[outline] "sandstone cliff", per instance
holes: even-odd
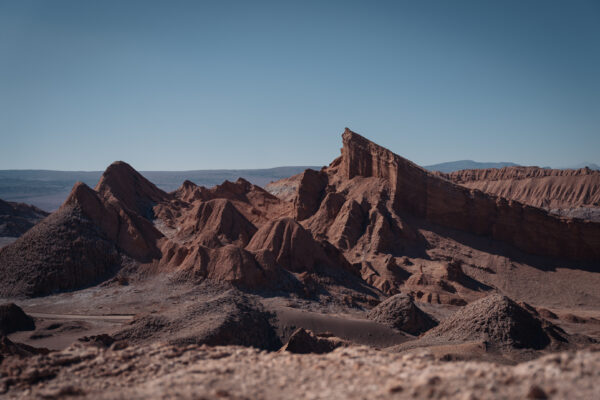
[[[518,201],[529,205],[551,209],[559,208],[564,209],[579,207],[600,207],[600,171],[596,171],[586,168],[575,170],[562,170],[546,169],[535,167],[506,167],[498,169],[465,170],[439,175],[453,182],[471,189],[477,189],[487,193]]]

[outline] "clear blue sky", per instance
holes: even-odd
[[[454,160],[511,161],[523,164],[560,166],[586,161],[600,163],[600,1],[586,1],[378,1],[172,1],[0,0],[0,169],[39,168],[73,170],[101,170],[114,160],[123,159],[142,171],[223,168],[256,168],[286,165],[325,165],[339,154],[341,132],[346,126],[422,165]]]

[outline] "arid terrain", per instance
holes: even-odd
[[[123,161],[112,163],[93,188],[78,181],[62,205],[50,215],[32,207],[1,202],[3,213],[3,229],[22,228],[0,251],[0,396],[7,398],[221,398],[244,399],[451,398],[466,399],[511,398],[593,399],[600,397],[600,274],[600,172],[589,170],[556,170],[517,166],[446,173],[428,171],[346,128],[340,156],[320,170],[309,169],[261,187],[242,178],[205,188],[185,179],[177,189],[167,193]]]
[[[534,167],[520,167],[515,166],[496,169],[463,170],[440,175],[453,182],[472,189],[476,189],[547,210],[556,215],[581,218],[600,222],[600,171],[587,168],[572,170],[557,170]]]

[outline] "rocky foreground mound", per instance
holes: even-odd
[[[35,330],[35,323],[32,317],[28,315],[19,307],[13,303],[8,303],[4,304],[0,304],[0,335],[6,335],[18,331]]]
[[[315,334],[314,332],[300,328],[292,333],[286,344],[279,350],[299,354],[323,354],[328,353],[339,347],[348,346],[350,343],[328,334]]]
[[[269,353],[250,348],[236,347],[177,346],[158,344],[121,349],[77,344],[63,351],[31,357],[25,360],[10,358],[0,365],[0,393],[9,398],[41,398],[50,399],[74,396],[98,399],[162,399],[171,398],[190,399],[203,398],[264,399],[442,399],[448,398],[465,399],[509,398],[530,399],[595,399],[598,394],[597,383],[600,379],[600,353],[595,351],[554,354],[511,367],[484,362],[441,362],[429,353],[401,354],[387,353],[363,347],[344,347],[323,355],[276,352]]]
[[[398,294],[390,297],[375,307],[367,313],[367,318],[377,322],[387,324],[397,329],[416,335],[424,332],[436,326],[437,322],[415,305],[411,297],[402,294]]]
[[[476,341],[485,342],[494,348],[517,348],[542,349],[548,346],[553,338],[567,340],[558,336],[554,327],[544,325],[543,321],[538,318],[532,313],[507,297],[499,294],[494,294],[469,304],[445,319],[436,327],[424,334],[423,340],[442,343],[460,343]]]
[[[281,347],[281,343],[270,321],[272,316],[262,309],[261,305],[254,300],[243,294],[233,290],[229,290],[205,300],[201,300],[187,305],[169,308],[159,313],[144,314],[137,316],[128,326],[113,336],[118,340],[125,340],[131,343],[141,343],[153,341],[163,341],[175,344],[240,345],[254,347],[267,350],[276,350]]]

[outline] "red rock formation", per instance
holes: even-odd
[[[259,226],[266,222],[289,214],[290,205],[282,201],[265,190],[241,178],[234,182],[226,181],[222,184],[209,189],[195,184],[189,181],[184,182],[182,186],[173,193],[176,200],[189,204],[192,204],[199,201],[206,201],[216,199],[227,199],[250,221],[255,225]],[[155,212],[159,213],[164,211],[164,207],[155,208]],[[182,204],[175,204],[176,207],[181,208]],[[172,204],[168,204],[166,208],[172,208]]]
[[[97,192],[80,182],[75,185],[65,203],[54,213],[28,231],[14,243],[0,250],[0,293],[7,295],[43,295],[58,291],[78,288],[95,283],[110,276],[129,260],[143,264],[162,257],[157,245],[162,236],[149,220],[141,216],[137,211],[145,211],[144,204],[150,204],[161,192],[125,163],[115,163],[110,167],[98,186],[102,193]]]
[[[78,182],[61,208],[77,208],[103,231],[107,238],[116,244],[127,255],[140,261],[146,261],[161,257],[155,242],[163,235],[148,221],[119,201],[117,197],[103,197],[83,183]],[[131,198],[132,203],[142,204],[135,198]]]
[[[157,203],[167,199],[168,195],[146,179],[128,164],[121,161],[117,161],[110,165],[103,174],[95,189],[99,195],[109,201],[118,200],[121,206],[128,208],[146,218],[152,218],[151,208]]]
[[[453,182],[471,189],[477,189],[487,193],[518,201],[532,206],[552,209],[556,208],[593,207],[600,207],[600,171],[596,171],[586,168],[575,170],[558,170],[533,167],[506,167],[499,169],[465,170],[439,175]]]
[[[324,190],[327,184],[327,177],[325,173],[308,169],[300,175],[300,180],[297,192],[297,195],[294,200],[295,218],[299,221],[304,220],[316,212],[324,194]]]
[[[327,259],[322,249],[309,233],[297,222],[290,218],[285,218],[267,223],[256,233],[247,247],[248,250],[254,252],[262,250],[267,250],[273,253],[278,264],[290,271],[296,272],[313,271],[317,262]]]
[[[408,213],[440,225],[489,237],[509,243],[529,253],[576,260],[600,261],[600,224],[573,220],[567,220],[554,217],[539,209],[465,188],[447,181],[421,168],[415,164],[371,142],[359,135],[347,129],[343,135],[344,144],[340,166],[336,173],[344,181],[358,176],[380,178],[389,184],[393,210],[400,214]]]
[[[209,247],[218,247],[228,244],[235,243],[244,246],[248,243],[256,231],[256,227],[242,215],[229,200],[223,199],[215,199],[203,202],[199,202],[194,206],[190,212],[192,218],[187,218],[180,226],[180,230],[176,237],[185,240],[192,240],[196,243],[202,244]]]
[[[490,288],[470,279],[459,266],[447,262],[457,246],[442,237],[466,233],[471,240],[486,237],[489,242],[502,241],[531,254],[582,261],[600,262],[600,224],[554,217],[539,209],[463,187],[431,173],[347,129],[343,135],[342,155],[321,171],[308,170],[301,174],[270,186],[285,194],[287,202],[242,179],[207,189],[187,181],[173,193],[165,194],[124,162],[117,162],[107,168],[95,190],[78,182],[64,205],[14,243],[0,250],[0,294],[37,295],[89,285],[105,278],[126,264],[129,271],[172,273],[176,279],[196,282],[212,280],[255,289],[297,290],[310,296],[321,292],[322,285],[337,285],[349,290],[372,291],[366,285],[372,285],[389,295],[397,293],[402,289],[423,301],[461,304],[477,297]]]

